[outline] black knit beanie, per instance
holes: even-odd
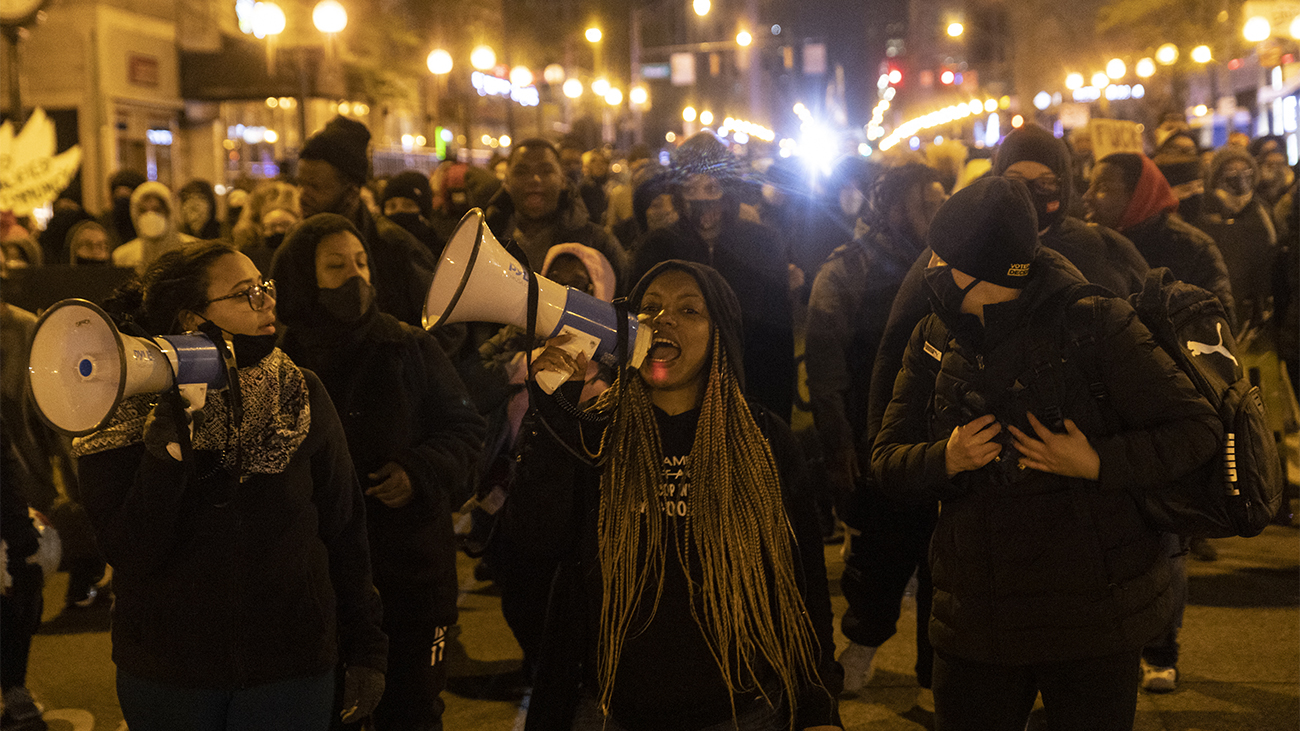
[[[381,208],[391,198],[406,198],[414,201],[418,204],[421,214],[427,218],[432,218],[432,193],[429,181],[423,174],[417,171],[409,170],[398,174],[390,179],[384,189],[380,203]]]
[[[1039,247],[1037,218],[1032,199],[1024,182],[988,175],[959,190],[940,207],[930,225],[928,239],[929,247],[952,267],[978,279],[1009,288],[1022,289],[1031,275],[1031,264]]]
[[[324,161],[332,165],[348,180],[360,186],[365,184],[369,176],[369,163],[367,148],[371,136],[364,124],[338,115],[320,131],[308,138],[299,155],[299,159]]]

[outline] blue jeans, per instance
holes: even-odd
[[[199,689],[175,686],[133,676],[117,670],[117,692],[124,719],[132,731],[235,731],[269,729],[284,731],[325,731],[329,730],[334,698],[335,675],[332,670],[322,675],[264,684],[242,689]]]
[[[1143,648],[1142,657],[1148,664],[1159,667],[1177,667],[1180,647],[1178,640],[1183,621],[1185,607],[1188,596],[1188,584],[1186,560],[1187,546],[1188,541],[1174,534],[1163,534],[1162,539],[1162,550],[1171,557],[1171,580],[1170,589],[1175,596],[1177,603],[1175,614],[1165,632],[1150,642]]]

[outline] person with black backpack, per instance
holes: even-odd
[[[1043,697],[1048,726],[1054,729],[1128,729],[1134,722],[1141,648],[1167,627],[1174,607],[1168,556],[1158,531],[1139,508],[1138,498],[1209,463],[1224,439],[1223,420],[1123,300],[1101,296],[1078,297],[1084,278],[1055,251],[1039,246],[1033,200],[1023,183],[990,177],[959,191],[938,211],[927,237],[934,253],[925,277],[935,311],[915,328],[873,449],[872,468],[879,485],[901,500],[939,499],[941,506],[930,554],[934,593],[929,632],[935,651],[933,682],[936,730],[1023,728],[1038,693]]]

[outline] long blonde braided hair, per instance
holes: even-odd
[[[733,699],[738,692],[757,691],[776,705],[757,681],[765,664],[780,680],[792,719],[797,689],[804,683],[821,686],[817,671],[818,644],[795,578],[794,533],[785,512],[777,468],[769,444],[754,421],[715,325],[707,384],[690,457],[690,504],[683,531],[684,541],[674,540],[680,569],[686,573],[688,585],[695,583],[689,569],[694,559],[700,567],[698,603],[691,602],[691,614],[699,625]],[[601,446],[609,459],[602,474],[598,523],[599,557],[603,585],[597,675],[601,685],[600,704],[607,714],[625,638],[642,631],[656,611],[662,594],[670,531],[666,528],[659,493],[663,482],[662,447],[647,385],[639,376],[626,372],[598,401],[592,410],[613,412]],[[645,613],[641,605],[648,588],[653,588],[653,603]]]

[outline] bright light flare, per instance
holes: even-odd
[[[1257,43],[1267,40],[1271,36],[1272,30],[1270,23],[1267,18],[1259,16],[1255,16],[1248,19],[1243,26],[1243,36],[1248,42]]]
[[[476,70],[485,71],[492,69],[496,64],[496,56],[495,51],[489,46],[485,45],[481,45],[473,49],[470,58],[471,64]]]
[[[699,119],[700,123],[707,126],[712,124],[714,120],[714,116],[711,111],[705,110],[699,114]]]
[[[254,5],[252,22],[253,34],[260,39],[272,35],[277,35],[283,32],[286,26],[286,18],[283,10],[276,4],[272,2],[259,2]]]
[[[608,105],[617,107],[622,103],[624,96],[622,91],[617,88],[610,88],[603,97]]]
[[[1154,75],[1156,69],[1154,60],[1148,57],[1139,60],[1135,67],[1135,73],[1141,78],[1149,78]]]
[[[753,40],[752,35],[747,31],[741,30],[736,37],[736,41],[740,46],[745,47],[750,46]]]
[[[543,74],[544,80],[549,84],[560,84],[564,82],[566,77],[566,73],[564,67],[557,63],[553,63],[545,67]]]
[[[1127,72],[1127,67],[1123,60],[1118,58],[1113,58],[1107,63],[1106,70],[1106,74],[1109,78],[1117,80],[1123,78]]]
[[[603,97],[607,94],[611,87],[607,79],[602,77],[592,81],[591,88],[592,92],[598,96]]]
[[[434,49],[427,57],[426,62],[427,66],[431,73],[438,75],[444,75],[451,72],[453,65],[453,59],[449,52],[443,49]]]
[[[315,7],[312,14],[313,23],[318,30],[324,33],[338,33],[346,28],[348,18],[346,10],[338,0],[322,0]]]
[[[1195,107],[1193,111],[1194,115],[1198,117],[1205,116],[1208,112],[1208,108],[1205,104],[1200,104]]]
[[[1191,57],[1194,62],[1203,64],[1211,61],[1213,59],[1211,49],[1205,45],[1201,45],[1194,48],[1191,53]]]
[[[603,37],[602,31],[596,27],[591,27],[586,29],[584,36],[589,43],[597,43],[601,41]]]
[[[520,65],[511,69],[509,76],[512,85],[520,88],[530,86],[534,80],[534,75],[527,67]]]
[[[683,120],[687,122],[692,122],[696,120],[697,116],[697,111],[693,106],[688,106],[683,109],[682,116]]]
[[[629,94],[629,99],[632,104],[639,105],[645,105],[648,101],[648,92],[646,88],[638,86],[632,89]]]
[[[1072,91],[1081,88],[1084,82],[1082,74],[1078,73],[1069,73],[1065,80],[1065,85],[1068,90]]]
[[[1097,88],[1103,88],[1109,85],[1110,79],[1106,73],[1102,72],[1096,72],[1091,78],[1091,85]]]
[[[701,17],[706,15],[710,12],[711,6],[710,0],[693,0],[693,9],[696,14]]]
[[[1179,56],[1179,51],[1176,45],[1167,42],[1158,48],[1156,54],[1156,60],[1162,65],[1171,65],[1176,62]]]
[[[961,23],[953,22],[947,28],[947,34],[951,37],[955,38],[961,36],[964,31],[964,27]]]
[[[577,99],[583,94],[584,90],[582,82],[576,78],[569,78],[563,83],[562,90],[566,97],[570,99]]]

